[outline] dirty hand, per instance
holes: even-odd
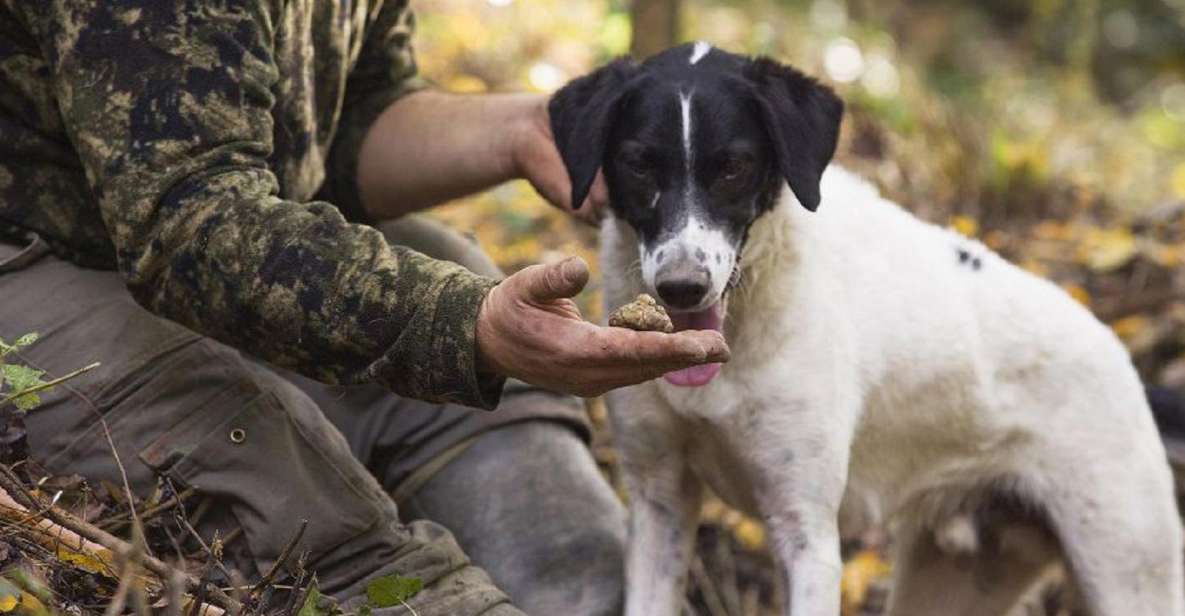
[[[598,225],[608,202],[608,191],[602,175],[598,172],[585,203],[575,210],[571,205],[571,186],[569,177],[555,144],[551,128],[546,96],[540,96],[531,106],[529,112],[519,126],[514,140],[513,155],[516,176],[527,179],[543,198],[582,221],[592,225]]]
[[[609,390],[654,379],[666,373],[706,363],[723,362],[729,360],[729,349],[718,331],[684,331],[672,334],[600,327],[584,320],[572,299],[587,283],[589,275],[587,264],[576,256],[555,264],[531,266],[507,278],[487,295],[478,316],[476,335],[481,369],[558,391],[588,397],[599,395]]]

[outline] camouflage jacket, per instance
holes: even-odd
[[[503,380],[476,371],[474,330],[477,310],[494,282],[387,242],[374,228],[346,221],[363,218],[354,178],[363,134],[386,105],[419,86],[409,40],[414,20],[404,0],[0,0],[0,228],[40,234],[59,254],[85,266],[120,270],[137,301],[153,312],[264,359],[331,383],[377,381],[404,396],[493,408]]]

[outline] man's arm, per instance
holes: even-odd
[[[375,380],[406,396],[492,407],[497,401],[502,379],[477,371],[475,329],[478,310],[494,282],[403,248],[389,246],[376,229],[347,223],[336,208],[325,202],[300,203],[280,198],[278,184],[267,163],[272,147],[272,87],[280,73],[273,57],[274,2],[197,3],[180,0],[78,0],[20,5],[30,28],[48,53],[60,110],[117,253],[118,265],[133,296],[149,310],[264,359],[331,383]]]
[[[551,136],[547,112],[547,96],[532,94],[458,95],[424,89],[408,95],[389,106],[374,122],[362,143],[358,159],[357,180],[362,205],[370,218],[380,220],[393,218],[476,192],[512,179],[527,178],[544,198],[564,210],[570,210],[570,183]],[[593,222],[607,198],[603,183],[597,182],[586,206],[573,213],[589,222]]]

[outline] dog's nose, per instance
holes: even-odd
[[[669,306],[676,308],[693,308],[701,302],[708,291],[708,281],[706,276],[702,277],[672,279],[660,282],[656,285],[658,293],[663,301]]]

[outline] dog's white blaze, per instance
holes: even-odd
[[[686,173],[686,178],[684,186],[684,192],[685,206],[689,207],[693,205],[694,201],[693,186],[693,153],[691,140],[692,138],[691,101],[692,94],[679,91],[682,123],[682,132]]]
[[[705,307],[718,300],[725,288],[731,274],[736,257],[734,248],[723,231],[712,226],[710,222],[693,215],[688,217],[684,227],[661,243],[648,250],[646,246],[638,247],[642,257],[642,276],[648,292],[657,296],[657,275],[661,266],[671,266],[680,260],[689,260],[706,268],[710,274],[711,289],[708,294]],[[658,254],[664,255],[660,261]]]
[[[712,47],[710,44],[704,41],[697,41],[693,47],[689,62],[692,66],[697,63],[711,51]]]
[[[691,114],[691,94],[680,91],[679,95],[680,101],[682,124],[682,135],[687,165],[689,169],[691,165],[691,139],[692,135]]]
[[[654,195],[650,204],[651,209],[657,207],[659,201],[661,196],[661,192],[656,192]]]

